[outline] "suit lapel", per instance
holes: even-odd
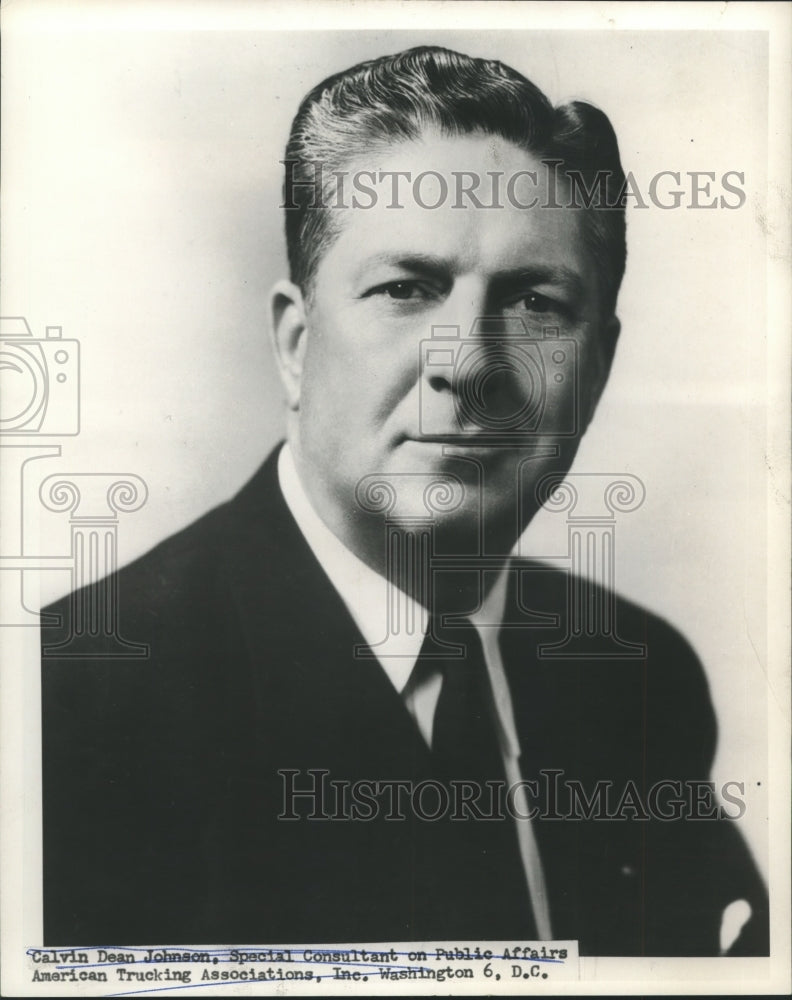
[[[260,471],[230,504],[224,570],[246,640],[259,718],[267,721],[266,743],[283,758],[287,747],[294,761],[316,755],[313,761],[355,774],[364,769],[368,776],[390,771],[392,775],[427,766],[428,751],[402,700],[376,659],[356,657],[354,649],[365,642],[342,600],[306,542],[285,503],[277,479],[277,453],[273,451]]]

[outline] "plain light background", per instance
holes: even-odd
[[[39,479],[55,471],[137,473],[149,485],[148,505],[120,523],[120,560],[125,563],[239,489],[283,432],[282,401],[267,338],[267,291],[285,272],[280,165],[290,121],[304,92],[328,75],[361,60],[417,44],[439,44],[507,62],[538,84],[553,101],[583,98],[605,109],[615,126],[626,171],[631,169],[643,194],[657,171],[743,171],[747,201],[739,210],[628,209],[628,267],[618,306],[623,329],[609,386],[578,456],[574,471],[632,473],[647,487],[645,505],[618,522],[618,591],[664,615],[687,636],[705,663],[722,732],[713,780],[744,782],[747,811],[741,824],[763,870],[767,871],[767,690],[765,465],[767,37],[761,32],[635,32],[531,31],[528,16],[525,31],[105,32],[19,36],[4,61],[14,108],[24,110],[13,145],[4,150],[4,182],[15,194],[4,210],[3,315],[25,315],[37,337],[51,324],[82,343],[81,434],[60,440],[63,457],[34,463],[25,504],[35,505]],[[565,526],[543,512],[522,541],[523,553],[563,553]],[[41,552],[68,552],[68,524],[61,514],[41,516]],[[45,601],[69,588],[62,573],[44,572],[41,591]]]

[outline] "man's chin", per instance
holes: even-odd
[[[566,468],[566,461],[558,456],[561,450],[555,442],[537,443],[536,447],[497,447],[487,444],[468,444],[454,441],[405,439],[387,455],[380,469],[361,478],[354,493],[360,510],[407,532],[431,525],[437,540],[450,555],[456,548],[460,553],[479,552],[509,552],[525,525],[526,516],[535,510],[536,501],[534,495],[536,484],[545,474]]]

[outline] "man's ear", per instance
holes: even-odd
[[[275,355],[288,406],[292,410],[299,409],[301,383],[307,331],[305,302],[301,289],[291,282],[284,280],[279,282],[273,287],[270,297],[270,331]]]
[[[614,313],[604,324],[600,332],[599,344],[595,356],[591,379],[588,383],[588,389],[584,406],[585,429],[587,429],[593,417],[609,376],[621,327],[620,321]]]

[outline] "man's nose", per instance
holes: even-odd
[[[427,366],[424,370],[424,375],[432,389],[438,392],[459,392],[462,388],[462,382],[470,377],[469,366],[459,365],[462,351],[469,353],[475,347],[483,362],[487,351],[487,337],[492,331],[497,318],[493,313],[488,299],[486,287],[474,280],[460,281],[445,301],[442,308],[433,315],[432,332],[433,339],[445,342],[449,364],[442,366]]]
[[[519,423],[536,389],[524,349],[525,328],[513,329],[518,318],[505,316],[488,302],[485,294],[469,288],[449,298],[433,317],[432,335],[425,349],[423,376],[425,389],[421,404],[423,425],[429,433],[441,433],[444,429],[454,427],[455,431],[497,433],[511,432],[515,423]]]

